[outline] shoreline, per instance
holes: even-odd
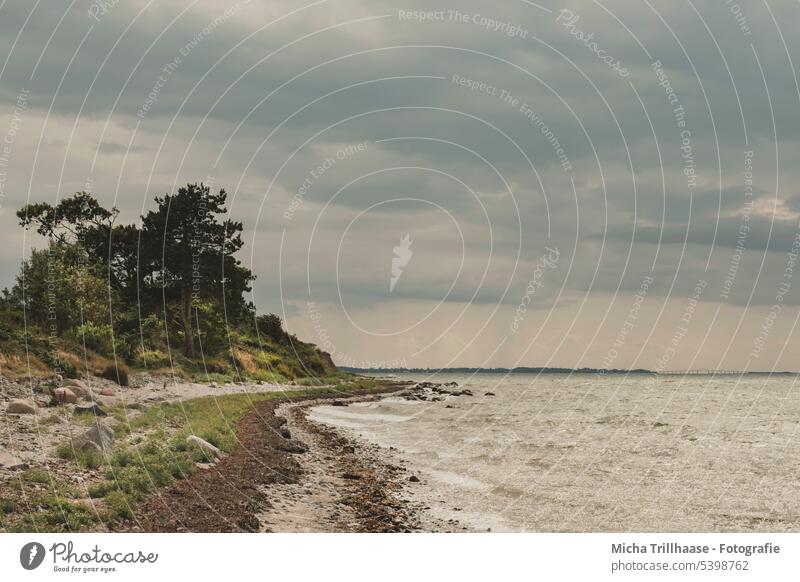
[[[431,529],[422,525],[421,514],[426,509],[403,493],[412,475],[377,447],[344,435],[340,431],[307,419],[308,409],[321,403],[370,401],[405,392],[410,386],[393,384],[379,391],[364,394],[314,395],[294,399],[260,402],[251,407],[240,423],[238,430],[239,446],[236,451],[186,479],[155,493],[137,507],[132,520],[113,529],[117,531],[153,532],[366,532],[396,533],[422,531],[453,531],[452,523]]]
[[[93,382],[91,400],[95,405],[125,407],[127,419],[144,418],[134,431],[122,429],[112,451],[92,467],[55,455],[55,444],[91,425],[78,419],[70,404],[55,412],[63,417],[59,425],[42,421],[43,411],[27,416],[5,416],[9,423],[38,426],[37,440],[28,444],[23,467],[0,468],[0,507],[13,507],[0,525],[2,531],[60,530],[63,513],[76,511],[83,521],[64,522],[67,531],[152,532],[436,532],[472,531],[457,519],[443,519],[430,511],[433,504],[425,476],[410,469],[410,464],[396,452],[370,442],[351,431],[313,418],[312,408],[319,405],[347,406],[352,403],[377,401],[392,396],[413,400],[438,400],[447,391],[437,385],[403,383],[387,379],[373,384],[291,390],[294,386],[260,384],[178,385],[151,378],[146,382],[117,390],[112,397],[98,396],[99,386]],[[174,451],[181,430],[205,436],[214,425],[231,435],[234,444],[204,459],[193,457],[193,470],[159,485],[140,484],[141,477],[123,461],[126,455],[152,455],[153,435],[161,430],[161,441],[173,443],[157,450]],[[220,425],[218,406],[201,404],[208,396],[236,398],[273,392],[272,397],[248,401],[232,425]],[[165,471],[175,471],[176,464],[164,464],[160,457],[141,461],[147,482],[155,483]],[[44,495],[52,495],[47,514],[39,515],[36,503]],[[97,423],[125,428],[111,416]],[[36,512],[36,523],[23,526],[29,512]],[[15,487],[24,494],[21,502],[12,502]],[[227,399],[227,415],[239,404]],[[118,491],[131,495],[130,499],[109,494]]]

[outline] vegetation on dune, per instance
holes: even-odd
[[[117,224],[118,210],[103,208],[93,196],[82,191],[55,204],[30,203],[17,212],[22,227],[34,229],[49,240],[46,248],[34,250],[23,264],[15,285],[0,296],[0,370],[8,376],[57,372],[69,378],[90,373],[127,384],[128,368],[153,370],[166,369],[186,377],[211,380],[248,379],[274,381],[328,375],[337,371],[329,356],[286,332],[276,314],[258,314],[248,296],[254,276],[235,255],[242,247],[243,224],[227,218],[225,190],[214,192],[205,184],[189,184],[176,192],[155,198],[155,208],[142,215],[139,225]]]

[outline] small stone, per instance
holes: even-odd
[[[191,435],[186,438],[187,443],[195,445],[204,450],[208,451],[218,458],[222,455],[221,451],[215,446],[201,438],[194,435]]]
[[[361,476],[357,474],[347,472],[342,475],[343,480],[344,479],[351,480],[360,480]]]
[[[487,392],[486,391],[485,396],[495,396],[495,393],[491,392]]]
[[[73,439],[72,444],[74,449],[83,451],[92,450],[103,453],[110,453],[114,439],[114,430],[109,426],[102,424],[98,424],[91,428],[82,435]]]
[[[420,480],[416,475],[411,475],[408,480],[411,482],[417,483],[421,481]]]
[[[29,400],[15,399],[8,404],[6,411],[9,414],[36,414],[37,409],[35,403]]]
[[[100,395],[105,396],[114,396],[116,395],[116,391],[114,388],[108,387],[103,387],[99,392]]]

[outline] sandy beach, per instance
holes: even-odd
[[[128,388],[95,377],[84,383],[90,393],[77,403],[54,406],[41,387],[8,382],[3,385],[3,400],[10,401],[25,397],[35,405],[34,414],[4,414],[0,444],[0,495],[6,506],[22,492],[22,502],[12,504],[26,514],[37,511],[34,500],[51,491],[59,491],[71,508],[79,507],[94,515],[93,522],[80,527],[89,531],[190,532],[290,532],[294,531],[361,532],[403,532],[420,530],[419,510],[403,493],[403,487],[418,485],[402,466],[388,462],[376,446],[356,442],[306,418],[308,407],[324,403],[344,405],[357,400],[370,400],[405,390],[406,386],[387,383],[351,388],[347,382],[336,388],[257,383],[199,384],[150,376],[136,378]],[[230,454],[220,452],[216,458],[197,461],[190,475],[150,491],[125,519],[108,519],[105,499],[98,499],[92,488],[107,483],[113,487],[127,487],[104,467],[82,467],[59,456],[59,448],[97,422],[119,431],[113,450],[143,451],[147,439],[165,441],[176,438],[182,424],[167,420],[131,432],[123,426],[162,408],[189,408],[206,397],[222,404],[231,398],[245,398],[243,417],[231,430],[237,442]],[[117,416],[88,417],[77,412],[91,405],[103,411],[114,411]],[[273,392],[270,400],[258,399]],[[125,421],[118,420],[121,410]]]
[[[378,447],[344,437],[339,432],[307,420],[308,407],[325,403],[344,405],[351,402],[372,400],[405,390],[404,386],[387,386],[379,395],[344,397],[335,395],[324,398],[314,397],[295,399],[291,402],[264,402],[253,407],[239,426],[240,446],[232,455],[151,497],[138,509],[134,518],[121,529],[125,531],[180,532],[409,532],[431,528],[419,517],[425,508],[409,500],[403,488],[419,485],[418,480],[403,467],[389,462]],[[437,529],[452,530],[447,524],[438,524]]]

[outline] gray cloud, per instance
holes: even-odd
[[[750,327],[732,339],[726,326],[708,340],[732,345],[727,357],[741,360],[784,275],[798,220],[798,93],[791,66],[799,56],[788,24],[798,17],[798,6],[786,0],[768,3],[786,40],[789,54],[767,9],[742,5],[749,32],[743,31],[725,3],[706,0],[683,4],[575,1],[565,6],[580,18],[571,29],[556,21],[562,5],[547,1],[544,11],[522,1],[500,5],[474,0],[458,3],[467,20],[451,19],[445,3],[333,0],[306,10],[285,0],[256,3],[120,2],[94,21],[84,0],[64,15],[65,5],[11,1],[0,9],[0,53],[9,57],[0,79],[0,140],[10,124],[20,89],[31,91],[5,179],[0,219],[7,239],[0,260],[4,280],[11,285],[18,261],[37,240],[19,233],[12,211],[29,199],[48,200],[90,187],[104,204],[120,206],[125,220],[134,220],[149,200],[183,182],[203,179],[230,190],[232,216],[244,221],[252,248],[244,253],[259,277],[253,294],[261,310],[285,311],[294,329],[313,335],[302,302],[315,300],[340,332],[339,343],[369,359],[415,352],[410,346],[434,345],[408,364],[471,363],[508,337],[508,324],[546,247],[559,249],[561,258],[536,295],[524,337],[513,336],[497,365],[531,364],[531,352],[555,365],[598,365],[605,348],[646,277],[653,277],[646,302],[653,345],[664,345],[674,330],[658,313],[680,313],[698,280],[709,281],[701,301],[704,316],[724,307],[730,321],[747,320]],[[742,222],[744,151],[755,150],[752,218],[729,298],[719,295],[729,277]],[[418,245],[401,285],[389,293],[387,276],[394,244],[410,233]],[[352,327],[343,308],[383,330],[436,311],[412,333],[379,340]],[[570,31],[592,33],[597,46],[631,72],[621,78]],[[398,19],[398,10],[444,11],[445,19],[419,22]],[[670,103],[651,63],[659,59],[677,101]],[[690,143],[695,182],[686,177],[685,139]],[[335,159],[343,147],[364,142],[367,150]],[[485,84],[473,90],[453,81],[455,76]],[[653,365],[631,353],[621,365]],[[526,349],[535,336],[553,352]],[[481,349],[460,353],[479,333]],[[793,343],[789,328],[770,340]],[[337,161],[306,183],[329,156]],[[683,106],[685,127],[680,127],[673,108]],[[568,351],[541,335],[567,339]],[[720,354],[707,347],[708,367]],[[790,306],[800,301],[794,290],[785,299]]]

